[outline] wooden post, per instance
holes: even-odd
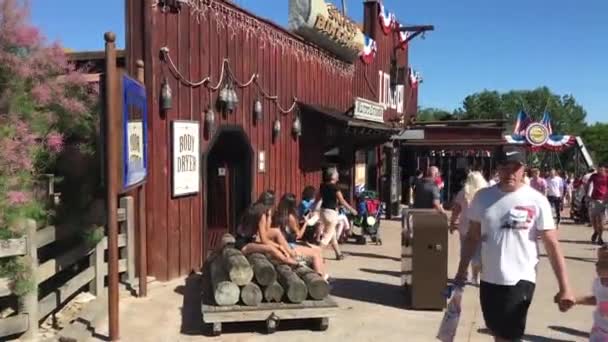
[[[138,295],[141,297],[146,297],[147,295],[147,239],[146,214],[146,194],[145,183],[138,188],[138,214],[139,220],[138,224],[139,240],[138,248],[139,256],[138,254],[139,282],[139,288]],[[145,84],[144,73],[144,62],[141,60],[137,60],[136,64],[137,68],[137,79],[143,84]]]
[[[134,201],[133,197],[129,196],[125,196],[120,199],[120,207],[125,209],[126,213],[126,220],[124,223],[126,226],[126,248],[127,270],[127,281],[130,286],[133,286],[135,282],[135,225]]]
[[[37,226],[35,221],[31,219],[27,219],[23,223],[27,236],[27,250],[28,252],[25,258],[29,262],[32,272],[32,280],[35,287],[21,298],[20,306],[27,315],[28,327],[27,331],[22,335],[21,340],[28,341],[36,341],[38,332],[38,289],[36,276],[36,272],[38,265],[37,253],[36,234]]]
[[[104,243],[105,238],[101,240],[103,241],[98,242],[93,253],[91,254],[90,259],[90,265],[94,267],[95,272],[95,276],[93,280],[89,283],[89,291],[93,294],[98,297],[103,294],[105,273],[104,270],[104,250],[105,252]]]
[[[121,140],[119,123],[118,102],[117,86],[119,81],[116,63],[116,49],[115,45],[116,35],[112,32],[104,33],[105,45],[105,133],[106,155],[106,193],[108,237],[108,291],[109,337],[111,341],[119,341],[119,286],[118,274],[119,270],[117,206],[118,184],[118,170],[120,166],[118,156],[118,145]]]

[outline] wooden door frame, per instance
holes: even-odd
[[[203,203],[199,209],[204,218],[203,221],[201,244],[202,252],[202,265],[205,261],[207,252],[206,247],[208,231],[208,223],[209,219],[208,210],[208,198],[207,194],[208,190],[208,159],[210,154],[223,133],[236,133],[247,146],[250,157],[249,163],[251,175],[249,182],[250,194],[250,204],[253,200],[253,195],[255,192],[255,176],[256,174],[254,149],[248,136],[242,126],[236,125],[223,125],[218,127],[211,138],[210,138],[205,150],[202,153],[202,168],[201,172],[203,189],[202,199]]]

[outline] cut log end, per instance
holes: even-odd
[[[277,303],[281,302],[284,295],[284,290],[282,286],[276,281],[271,284],[265,287],[264,290],[264,298],[266,302],[273,302]]]
[[[234,305],[238,302],[240,293],[239,288],[236,284],[228,281],[223,281],[216,285],[214,292],[214,297],[215,301],[218,306],[229,306]]]
[[[254,283],[250,283],[241,288],[241,299],[244,304],[248,306],[258,306],[262,302],[263,296],[262,292],[258,285]]]

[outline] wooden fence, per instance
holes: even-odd
[[[39,249],[52,246],[51,244],[64,242],[76,236],[79,227],[62,229],[50,225],[39,230],[34,220],[26,220],[21,223],[27,235],[18,239],[0,240],[0,258],[16,256],[24,256],[24,260],[31,266],[34,281],[38,285],[35,290],[19,298],[17,314],[7,318],[0,319],[0,338],[23,333],[22,339],[36,339],[39,322],[57,311],[70,299],[87,288],[94,295],[103,294],[108,267],[105,256],[107,248],[107,236],[92,248],[82,244],[77,244],[67,250],[57,249],[54,257],[39,263],[38,254]],[[119,269],[123,284],[134,290],[137,283],[135,277],[135,237],[134,202],[132,197],[123,197],[120,201],[120,207],[118,211],[118,218],[120,225],[119,245],[120,251]],[[0,297],[13,296],[11,280],[0,277]],[[39,299],[39,290],[45,281],[46,293],[43,297]],[[69,275],[78,266],[78,273]]]

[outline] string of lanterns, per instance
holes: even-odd
[[[235,89],[237,85],[240,88],[245,88],[254,84],[258,91],[258,95],[253,105],[254,123],[262,122],[263,110],[260,94],[266,99],[273,101],[277,107],[280,113],[285,115],[295,110],[297,106],[297,98],[294,96],[290,107],[285,109],[280,105],[278,95],[271,95],[263,88],[259,82],[259,74],[255,73],[245,82],[239,82],[231,69],[228,58],[223,58],[221,71],[219,79],[216,85],[212,85],[210,76],[205,77],[199,81],[192,81],[188,79],[181,73],[172,59],[168,47],[161,47],[161,60],[169,65],[170,69],[178,79],[182,83],[192,88],[203,86],[213,91],[217,91],[221,88],[218,98],[218,103],[220,108],[228,112],[233,112],[239,103],[238,95]],[[161,85],[161,106],[164,111],[171,109],[172,105],[171,95],[172,93],[169,84],[164,78]],[[205,113],[205,123],[211,135],[215,129],[215,114],[211,105]],[[297,137],[301,136],[302,127],[299,114],[296,114],[292,125],[292,134]],[[281,129],[281,124],[279,118],[276,118],[273,124],[273,140],[279,136]]]

